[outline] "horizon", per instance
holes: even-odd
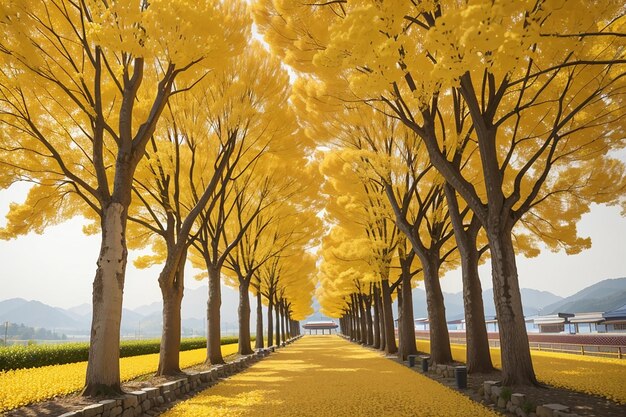
[[[15,300],[23,300],[27,302],[38,302],[50,307],[62,309],[67,311],[81,307],[91,307],[92,303],[86,302],[66,307],[50,304],[37,299],[21,297],[0,298],[0,302]],[[585,287],[574,293],[567,296],[556,294],[550,291],[527,287],[520,287],[520,291],[529,290],[547,294],[561,298],[563,300],[568,298],[599,283],[607,281],[626,279],[626,276],[619,277],[607,278],[596,282]],[[152,306],[161,302],[163,300],[159,299],[134,307],[123,306],[123,308],[145,316],[145,313],[138,313],[137,310]],[[222,291],[230,291],[236,294],[237,290],[222,283]],[[462,291],[454,292],[449,292],[443,291],[443,295],[462,295]],[[256,305],[256,299],[250,298],[251,308]],[[413,291],[417,290],[425,292],[424,288],[418,286],[413,288]],[[193,289],[193,290],[204,289],[208,288],[204,283],[203,285]],[[490,287],[488,288],[483,288],[483,293],[494,289]],[[309,317],[322,312],[315,310]],[[315,296],[311,299],[315,300]],[[313,301],[313,305],[317,302]],[[397,302],[394,299],[394,304]]]
[[[100,236],[83,234],[83,226],[88,223],[82,217],[76,217],[57,225],[49,226],[41,236],[33,233],[6,241],[0,240],[0,261],[5,268],[0,288],[0,299],[22,298],[40,301],[52,306],[68,309],[84,303],[90,304],[92,299],[92,285],[100,243]],[[589,286],[606,279],[626,277],[626,259],[623,255],[621,236],[626,236],[626,218],[621,213],[619,207],[593,204],[577,225],[579,236],[592,238],[592,247],[578,254],[568,255],[561,251],[555,253],[542,246],[540,254],[534,258],[527,258],[521,255],[516,256],[520,287],[544,291],[566,298]],[[141,270],[132,265],[135,258],[150,252],[145,251],[130,251],[124,286],[124,308],[132,309],[161,300],[161,294],[157,281],[161,266],[157,265]],[[0,228],[5,225],[9,204],[16,201],[23,201],[28,190],[28,184],[15,184],[0,192]],[[441,290],[448,293],[462,292],[461,272],[458,268],[441,275]],[[191,268],[188,264],[185,270],[185,289],[194,289],[206,284],[206,279],[199,281],[192,277],[203,271]],[[490,264],[488,260],[479,267],[482,288],[492,288]],[[60,283],[68,290],[61,293],[56,289]],[[37,262],[31,261],[34,253],[37,257]]]

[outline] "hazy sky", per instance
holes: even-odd
[[[99,236],[85,236],[81,229],[83,223],[82,219],[74,219],[66,223],[47,229],[44,235],[31,234],[9,241],[0,241],[0,300],[17,297],[38,300],[51,305],[65,308],[91,302],[91,289],[100,244]],[[614,207],[594,206],[589,214],[585,215],[579,225],[580,236],[591,236],[593,244],[592,248],[578,255],[568,256],[564,253],[552,253],[546,250],[538,257],[530,259],[518,256],[518,266],[521,286],[551,292],[565,297],[601,280],[626,276],[626,218],[621,217],[619,209]],[[134,308],[160,299],[160,292],[157,282],[159,267],[138,271],[129,261],[124,292],[124,306]],[[23,185],[16,185],[7,190],[0,191],[0,226],[5,224],[5,217],[10,201],[23,201],[27,187]],[[451,271],[441,280],[444,292],[460,292],[462,287],[459,271]],[[483,289],[492,287],[489,264],[481,266]],[[187,275],[186,288],[196,288],[204,283],[193,280],[194,273],[191,269]],[[136,256],[131,252],[130,261]]]

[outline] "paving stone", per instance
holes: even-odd
[[[134,409],[132,408],[127,408],[129,409],[125,409],[121,416],[122,417],[135,417],[134,414]]]
[[[516,405],[520,406],[524,404],[525,400],[525,395],[520,393],[513,393],[511,396],[511,402],[515,405]]]
[[[115,407],[117,405],[117,401],[112,399],[107,399],[109,400],[103,400],[98,402],[103,406],[103,411],[108,411]]]
[[[123,411],[123,409],[120,405],[116,405],[116,407],[112,408],[109,413],[109,416],[112,417],[117,417],[121,415]]]
[[[95,404],[87,406],[82,410],[83,414],[84,417],[94,417],[103,413],[104,409],[104,407],[102,404],[98,403],[99,404]]]
[[[138,400],[137,396],[130,394],[128,394],[123,397],[123,408],[125,409],[136,406],[138,404]]]
[[[151,387],[147,388],[144,388],[143,391],[145,392],[146,396],[146,398],[151,399],[155,398],[159,395],[160,391],[161,390],[157,387]]]
[[[169,381],[171,382],[167,382],[160,385],[160,390],[162,394],[164,394],[173,390],[176,388],[176,381]]]
[[[128,394],[136,396],[139,404],[140,403],[143,402],[147,397],[147,393],[143,390],[139,390],[131,392]]]

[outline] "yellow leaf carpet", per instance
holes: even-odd
[[[255,364],[247,370],[224,381],[179,404],[161,416],[164,417],[193,416],[279,416],[283,417],[294,416],[334,416],[394,416],[425,416],[458,417],[498,416],[494,412],[396,362],[386,359],[379,353],[348,342],[337,336],[306,336],[288,347]]]
[[[531,350],[533,364],[538,380],[559,387],[594,395],[598,395],[622,404],[626,404],[626,360],[622,359],[585,356],[567,353],[548,352]],[[466,346],[453,344],[451,346],[454,360],[461,362],[466,362]],[[491,348],[491,355],[494,366],[501,368],[500,350],[496,348]],[[417,340],[418,351],[430,352],[429,340]]]
[[[0,413],[4,411],[27,405],[31,403],[48,399],[58,395],[65,395],[78,391],[84,386],[87,362],[74,363],[0,372]],[[127,381],[137,377],[155,372],[158,367],[159,353],[120,358],[120,371],[122,381]],[[203,363],[206,357],[206,348],[180,352],[180,368],[188,367]],[[239,345],[235,344],[222,345],[221,349],[224,356],[236,353]]]

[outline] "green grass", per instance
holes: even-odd
[[[84,341],[79,343],[49,344],[22,346],[12,346],[0,348],[0,371],[15,369],[29,368],[78,362],[88,360],[89,343]],[[122,341],[120,345],[120,357],[129,357],[160,352],[160,339],[151,340],[129,341]],[[206,347],[206,338],[190,338],[181,340],[181,352]],[[237,337],[225,337],[221,339],[221,345],[239,342]]]

